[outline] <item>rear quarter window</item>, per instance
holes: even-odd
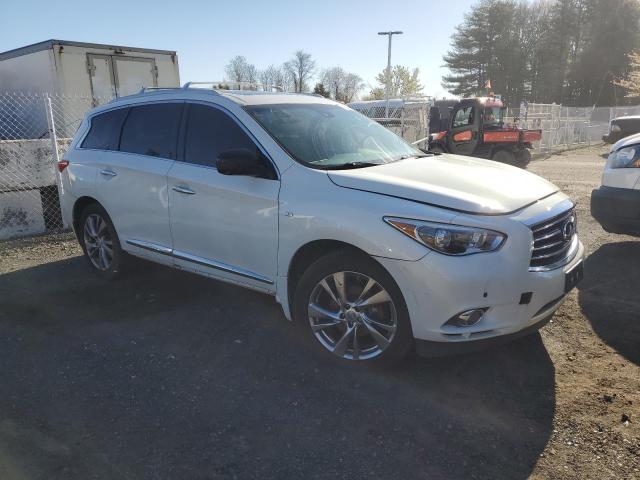
[[[81,148],[89,149],[110,150],[117,150],[119,141],[122,124],[128,112],[129,108],[121,108],[96,115],[90,119],[90,129],[88,133],[81,144]]]
[[[132,107],[123,125],[120,143],[120,151],[170,159],[176,159],[177,140],[183,107],[183,103],[160,103]]]

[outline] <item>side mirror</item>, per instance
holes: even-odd
[[[219,173],[226,175],[261,176],[265,175],[266,171],[265,166],[258,152],[243,148],[231,149],[220,153],[217,159],[217,169]]]

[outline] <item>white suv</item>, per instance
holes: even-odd
[[[499,163],[462,156],[424,154],[382,126],[343,105],[312,95],[185,88],[163,89],[117,99],[88,113],[60,165],[65,220],[72,224],[91,267],[105,278],[113,278],[123,269],[128,254],[275,295],[286,317],[304,325],[309,339],[321,349],[349,362],[386,362],[401,358],[415,345],[419,353],[430,354],[487,344],[484,340],[507,339],[539,328],[548,320],[582,275],[583,246],[577,237],[573,203],[552,184],[526,171]]]

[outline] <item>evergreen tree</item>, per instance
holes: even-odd
[[[633,49],[639,46],[640,3],[636,0],[539,0],[531,4],[512,0],[481,0],[467,15],[452,37],[451,48],[444,57],[444,62],[451,72],[443,78],[442,86],[455,95],[470,96],[486,94],[486,85],[489,80],[495,92],[500,93],[509,105],[518,105],[523,98],[534,102],[582,106],[593,105],[612,105],[620,102],[625,91],[615,79],[625,78],[630,68],[628,56]]]
[[[325,87],[323,83],[316,83],[315,88],[314,86],[313,92],[314,94],[318,94],[326,98],[329,98],[330,96],[329,92],[325,89]]]
[[[629,54],[629,61],[630,69],[627,75],[614,81],[614,85],[623,88],[626,92],[626,97],[637,101],[640,97],[640,50]]]

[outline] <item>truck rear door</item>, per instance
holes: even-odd
[[[109,101],[116,96],[116,86],[113,65],[111,56],[98,54],[87,54],[88,69],[90,74],[91,88],[94,106],[100,105]]]
[[[158,76],[156,64],[154,58],[130,57],[124,57],[113,55],[94,54],[88,53],[87,58],[91,81],[91,86],[94,106],[105,103],[113,98],[138,93],[142,87],[154,87],[158,85]]]
[[[138,93],[142,87],[155,87],[158,85],[157,78],[157,67],[153,58],[128,57],[122,57],[114,56],[113,58],[116,83],[117,96],[123,96]]]

